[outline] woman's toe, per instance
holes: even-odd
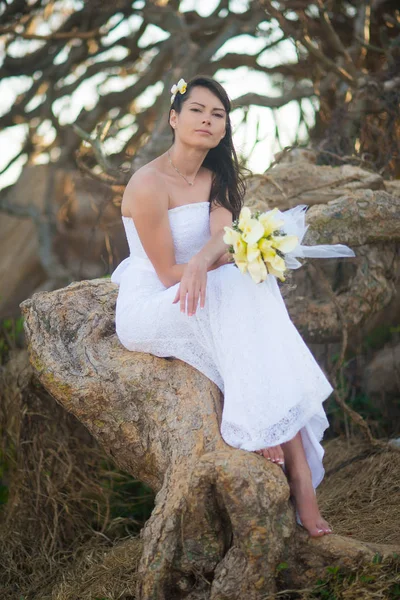
[[[283,464],[284,462],[284,455],[281,446],[277,446],[274,450],[275,461],[279,464]]]
[[[311,530],[310,535],[312,537],[321,537],[325,535],[325,533],[323,529],[317,528]]]
[[[278,448],[274,448],[274,462],[278,463],[280,460],[279,452]]]
[[[323,519],[321,522],[317,523],[317,526],[318,528],[323,530],[325,534],[326,533],[332,533],[332,529],[327,522]]]
[[[271,454],[270,453],[270,449],[266,448],[262,450],[262,455],[263,453],[264,458],[270,461],[272,460]]]
[[[303,528],[305,528],[310,536],[313,537],[321,537],[326,534],[325,533],[323,529],[316,524],[312,525],[307,525],[307,524],[303,522]]]

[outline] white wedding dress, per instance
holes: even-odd
[[[175,357],[193,366],[216,384],[224,395],[221,434],[227,444],[250,451],[276,445],[289,440],[300,430],[315,489],[325,474],[322,463],[324,451],[320,443],[328,423],[322,404],[334,390],[291,320],[274,276],[268,275],[264,282],[256,284],[248,273],[242,274],[234,264],[227,264],[208,272],[205,305],[203,309],[199,305],[193,317],[181,312],[179,301],[173,304],[179,283],[168,288],[163,285],[145,252],[131,218],[122,217],[131,255],[119,264],[111,278],[119,287],[116,309],[116,333],[123,346],[131,351],[150,353],[159,357]],[[210,237],[209,202],[199,202],[176,207],[168,211],[177,263],[185,263],[204,246]],[[300,245],[292,254],[291,269],[301,265],[293,256],[354,256],[353,250],[341,245],[311,247],[321,249],[320,253]],[[307,227],[298,218],[303,206],[284,211],[289,233],[298,232],[301,240]]]

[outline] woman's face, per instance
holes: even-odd
[[[170,117],[170,124],[175,130],[175,136],[186,144],[203,149],[209,149],[217,146],[225,135],[226,129],[226,112],[222,103],[208,88],[197,86],[189,91],[189,96],[183,104],[180,115],[173,108]]]

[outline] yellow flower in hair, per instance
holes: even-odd
[[[181,78],[178,82],[178,83],[173,85],[171,89],[172,96],[171,97],[171,104],[172,104],[178,91],[182,94],[184,94],[185,93],[187,88],[187,84],[183,78]]]

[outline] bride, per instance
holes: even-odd
[[[230,227],[242,209],[245,190],[232,140],[230,117],[231,104],[225,89],[212,78],[197,75],[187,83],[181,79],[172,89],[169,121],[174,141],[169,149],[134,173],[125,190],[121,207],[122,217],[131,253],[114,271],[111,280],[119,284],[116,312],[116,330],[120,341],[128,350],[149,352],[157,356],[174,356],[192,365],[216,383],[224,394],[224,406],[221,435],[232,446],[255,452],[283,469],[287,477],[298,521],[313,538],[329,534],[332,530],[320,513],[314,489],[323,477],[321,437],[328,424],[321,404],[333,390],[290,320],[274,276],[268,274],[266,282],[256,284],[233,265],[223,238],[225,226]],[[240,340],[254,349],[254,353],[242,351]],[[272,330],[274,342],[267,342]]]

